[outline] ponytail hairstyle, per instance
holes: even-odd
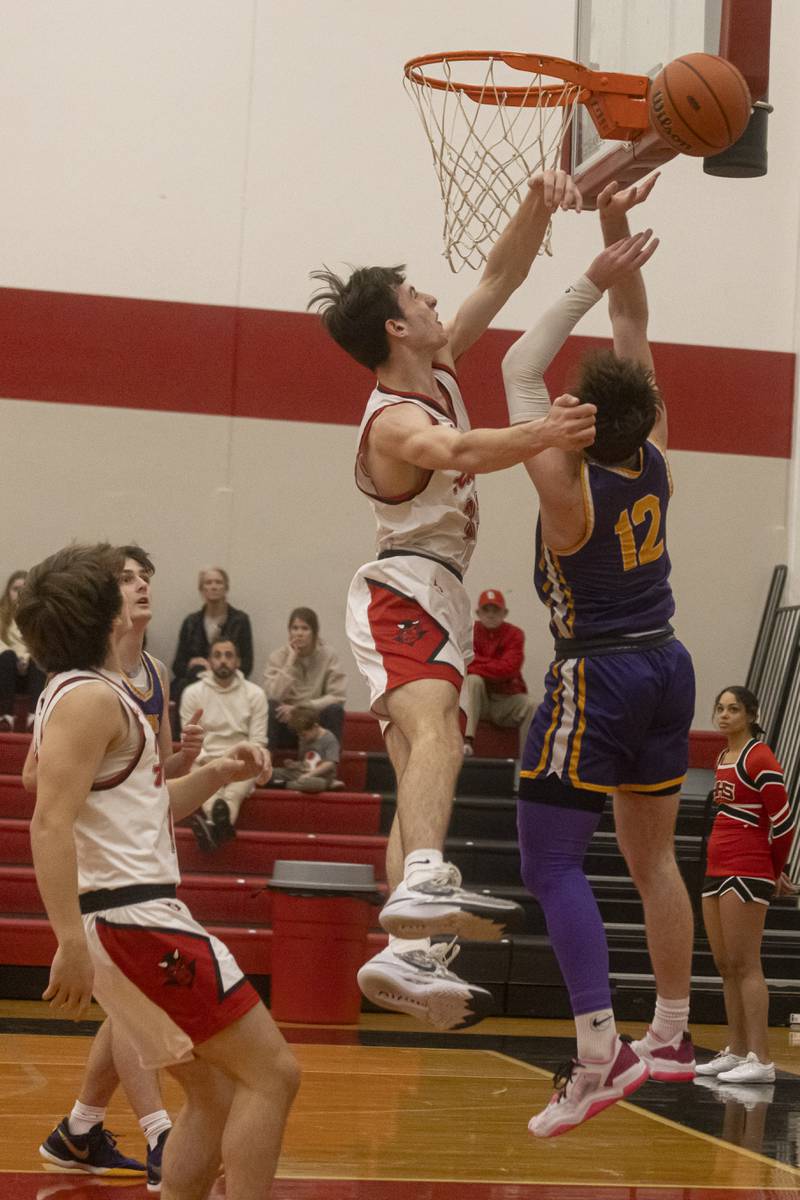
[[[758,722],[759,701],[752,691],[741,685],[736,685],[723,688],[716,697],[713,705],[712,720],[716,713],[716,709],[722,694],[731,693],[744,708],[748,721],[751,736],[761,738],[765,737],[765,731]]]

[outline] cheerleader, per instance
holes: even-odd
[[[783,771],[763,739],[764,732],[757,722],[758,701],[751,691],[739,685],[724,689],[715,700],[714,721],[728,741],[716,764],[714,792],[715,818],[709,842],[702,905],[705,929],[723,985],[730,1043],[708,1063],[697,1065],[698,1075],[714,1076],[726,1083],[770,1083],[776,1075],[768,1050],[768,992],[762,969],[760,952],[766,912],[772,897],[796,893],[797,889],[783,872],[792,844],[795,822],[784,784]]]

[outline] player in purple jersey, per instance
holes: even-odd
[[[585,273],[508,353],[502,365],[512,423],[533,418],[549,401],[542,374],[578,320],[608,290],[614,350],[585,360],[575,394],[598,408],[596,441],[581,454],[551,448],[525,464],[541,500],[536,543],[535,586],[549,611],[556,656],[547,674],[545,699],[533,719],[522,764],[518,821],[524,882],[542,904],[551,941],[569,991],[577,1028],[578,1056],[557,1074],[552,1102],[529,1122],[534,1135],[546,1137],[564,1133],[629,1093],[647,1079],[692,1079],[695,1055],[687,1031],[693,926],[690,903],[674,857],[674,829],[680,789],[688,764],[688,735],[694,707],[694,679],[691,659],[668,623],[674,611],[665,521],[672,485],[666,458],[667,415],[656,385],[647,334],[648,305],[640,269],[658,246],[649,229],[631,238],[626,213],[648,196],[656,180],[621,191],[612,183],[597,198],[605,248]],[[617,838],[641,897],[657,990],[655,1015],[646,1037],[632,1045],[617,1035],[610,996],[608,949],[604,927],[582,864],[608,793],[613,793]]]

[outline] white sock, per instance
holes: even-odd
[[[665,999],[657,995],[654,1015],[650,1029],[656,1038],[664,1042],[671,1042],[682,1036],[687,1029],[690,1004],[689,997],[682,999]]]
[[[442,852],[434,849],[417,849],[406,856],[404,866],[404,883],[409,887],[426,880],[435,872],[437,868],[442,866],[443,860]]]
[[[577,1037],[577,1055],[580,1061],[607,1061],[612,1055],[617,1034],[613,1010],[608,1008],[575,1017]]]
[[[406,939],[389,934],[389,947],[395,954],[399,954],[415,950],[422,950],[427,951],[430,947],[430,938],[414,939]]]
[[[96,1125],[103,1122],[106,1111],[106,1107],[92,1107],[83,1104],[77,1099],[68,1117],[68,1124],[70,1132],[76,1135],[83,1135]]]
[[[151,1150],[155,1148],[159,1136],[163,1132],[172,1128],[172,1122],[166,1110],[160,1109],[139,1119],[140,1126]]]

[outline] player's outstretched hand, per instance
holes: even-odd
[[[593,404],[583,403],[575,396],[566,394],[556,398],[545,421],[544,428],[550,446],[569,451],[579,451],[592,444],[595,438],[595,420],[596,408]]]
[[[558,208],[580,212],[582,208],[582,197],[580,191],[571,176],[565,171],[558,169],[548,169],[537,172],[528,179],[528,186],[534,192],[540,192],[544,206],[549,212],[555,212]]]
[[[632,207],[645,201],[653,189],[661,173],[657,172],[640,184],[634,184],[622,190],[616,181],[612,181],[599,193],[596,204],[597,210],[602,219],[626,214]]]
[[[52,962],[48,986],[42,995],[43,999],[49,1001],[50,1006],[59,1017],[78,1021],[91,1004],[94,972],[88,948],[85,944],[81,947],[58,948]]]
[[[200,723],[203,713],[203,709],[199,708],[192,715],[189,722],[182,727],[180,749],[186,763],[193,763],[202,750],[205,733],[205,729]]]
[[[626,276],[631,275],[640,270],[650,259],[659,245],[659,239],[652,236],[652,229],[647,229],[636,234],[624,237],[605,248],[594,260],[587,270],[586,275],[600,291],[605,291]]]
[[[266,748],[254,743],[240,742],[227,755],[217,761],[217,768],[227,782],[244,781],[255,778],[257,784],[262,785],[268,782],[272,774],[271,756]]]

